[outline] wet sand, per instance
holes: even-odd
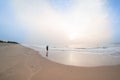
[[[38,52],[33,50],[29,48],[24,47],[18,44],[4,43],[0,43],[0,80],[120,80],[120,65],[107,66],[99,67],[81,67],[69,66],[56,63],[48,60],[44,58],[40,55],[39,56]]]

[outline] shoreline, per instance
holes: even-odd
[[[79,51],[73,51],[75,52],[71,51],[60,51],[62,50],[58,51],[57,49],[57,51],[52,49],[48,51],[49,55],[47,57],[46,54],[46,50],[42,48],[42,49],[38,47],[36,49],[36,46],[22,45],[26,47],[27,47],[36,51],[38,51],[39,54],[46,59],[48,59],[48,60],[59,64],[71,66],[86,67],[100,67],[107,66],[120,65],[120,61],[119,58],[120,60],[120,55],[116,56],[118,55],[115,55],[119,53],[111,54],[107,53],[107,54],[103,53],[99,54],[101,53],[96,54],[98,53],[94,53],[87,51],[85,52],[84,50],[83,52],[81,51],[77,52]]]
[[[11,44],[7,43],[1,44],[0,42],[0,80],[81,80],[79,79],[84,80],[119,80],[120,78],[119,73],[120,75],[120,65],[109,66],[97,67],[80,67],[74,66],[64,65],[54,62],[48,60],[41,56],[38,52],[34,50],[23,46],[19,44]]]

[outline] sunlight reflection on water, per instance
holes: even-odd
[[[39,51],[42,56],[52,61],[63,64],[67,65],[78,66],[89,66],[87,67],[92,66],[98,66],[109,65],[113,65],[120,64],[120,55],[114,56],[116,55],[106,54],[102,54],[98,53],[100,54],[90,52],[86,52],[72,51],[60,51],[50,50],[48,53],[48,57],[45,56],[46,53],[45,50],[41,51],[43,50]]]

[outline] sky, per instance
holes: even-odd
[[[120,22],[120,0],[0,0],[0,39],[3,40],[9,40],[16,41],[22,43],[32,44],[47,45],[62,45],[77,46],[81,45],[82,46],[100,45],[105,43],[112,42],[110,43],[120,42],[120,26],[119,28]]]

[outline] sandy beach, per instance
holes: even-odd
[[[39,54],[38,53],[38,52],[33,50],[29,48],[24,47],[19,44],[4,43],[0,43],[0,80],[120,80],[120,65],[107,66],[99,67],[79,67],[64,65],[53,62],[46,59]]]

